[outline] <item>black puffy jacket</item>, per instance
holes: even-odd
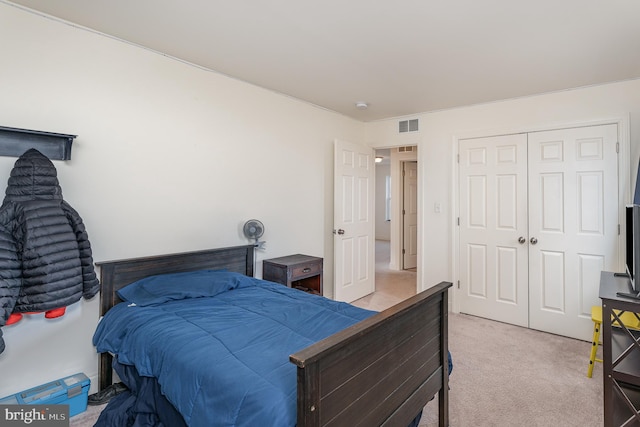
[[[49,159],[37,150],[31,148],[17,160],[11,172],[5,198],[0,209],[0,327],[4,326],[11,313],[39,312],[67,306],[78,301],[83,297],[91,299],[99,290],[99,283],[94,270],[90,244],[81,217],[62,197],[62,192],[58,182],[56,169]],[[5,349],[0,329],[0,353]]]

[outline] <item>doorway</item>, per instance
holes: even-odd
[[[375,229],[377,260],[384,260],[384,273],[377,273],[381,269],[376,270],[376,279],[388,277],[382,275],[391,274],[395,272],[407,273],[414,277],[415,287],[417,291],[417,264],[418,255],[417,251],[418,233],[418,163],[416,146],[408,146],[385,149],[377,149],[375,153],[377,159],[376,166],[376,225]],[[405,275],[402,280],[407,280]]]

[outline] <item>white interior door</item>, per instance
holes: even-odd
[[[530,327],[536,329],[585,340],[590,340],[593,326],[590,313],[592,305],[599,305],[598,291],[601,270],[615,271],[618,264],[618,200],[617,125],[606,125],[529,133],[529,214],[530,248],[529,253]]]
[[[374,206],[375,188],[374,149],[343,141],[335,141],[334,160],[334,282],[334,298],[341,301],[352,302],[375,291],[375,225]]]
[[[462,312],[522,326],[528,326],[528,299],[527,274],[528,246],[522,243],[522,238],[527,238],[527,153],[526,134],[512,135],[462,140],[459,147],[460,161],[460,273],[461,291],[460,308]]]
[[[463,312],[579,339],[590,340],[592,332],[590,306],[600,304],[598,293],[600,270],[615,270],[618,263],[618,186],[617,125],[613,124],[496,137],[462,140],[459,147],[460,159],[460,307]]]
[[[417,212],[418,208],[417,197],[417,162],[413,161],[403,162],[403,269],[412,269],[417,267]]]

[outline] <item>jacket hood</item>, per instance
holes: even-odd
[[[18,202],[36,200],[62,200],[62,191],[57,178],[57,172],[51,160],[36,149],[30,149],[19,157],[11,171],[4,201]]]

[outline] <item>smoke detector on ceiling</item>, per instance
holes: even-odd
[[[364,110],[368,108],[368,104],[367,103],[363,101],[360,101],[355,103],[356,107],[357,108],[361,110]]]

